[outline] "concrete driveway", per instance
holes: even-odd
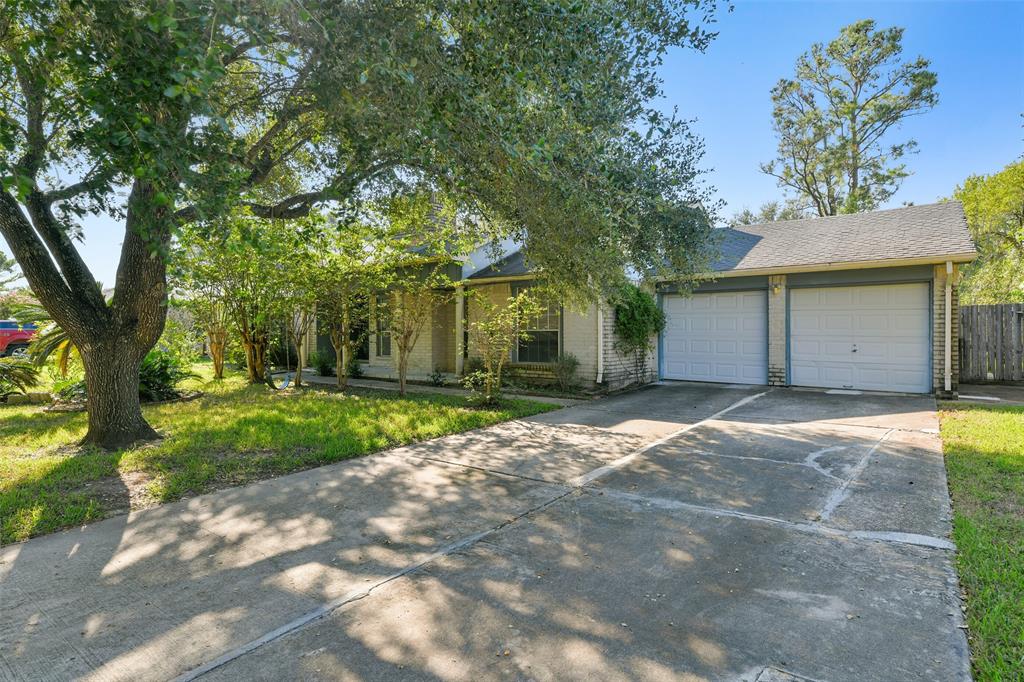
[[[814,392],[674,383],[156,508],[0,549],[0,679],[214,679],[469,680],[486,679],[717,680],[969,680],[969,661],[948,534],[950,513],[933,400],[927,397],[844,395]]]

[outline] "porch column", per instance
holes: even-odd
[[[463,287],[460,285],[455,287],[455,322],[454,326],[455,340],[455,372],[457,376],[462,376],[464,369],[464,340],[465,300]]]

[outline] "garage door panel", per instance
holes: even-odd
[[[831,289],[822,289],[819,298],[820,305],[831,307],[838,306],[848,306],[852,304],[854,294],[849,289],[843,288],[835,288]]]
[[[889,313],[863,313],[856,315],[855,324],[851,325],[851,330],[855,330],[868,333],[875,332],[888,332],[891,326]]]
[[[821,322],[817,327],[823,331],[839,333],[838,332],[848,333],[853,330],[855,326],[854,320],[852,316],[847,314],[833,314],[827,313],[822,315]]]
[[[756,334],[760,333],[764,323],[756,313],[755,313],[748,317],[743,317],[741,327],[744,332],[748,332]]]
[[[931,391],[929,316],[928,284],[909,284],[865,286],[791,290],[790,298],[790,381],[795,385],[915,392]]]
[[[714,309],[721,311],[733,311],[739,308],[739,298],[737,294],[725,294],[714,299]]]
[[[695,294],[688,299],[680,296],[665,296],[663,306],[667,314],[666,327],[663,333],[663,374],[664,378],[700,381],[767,383],[767,300],[765,292],[723,292],[710,294]]]
[[[752,359],[759,359],[763,354],[763,344],[758,341],[742,341],[742,354],[746,357]]]
[[[921,329],[927,329],[929,322],[929,315],[927,310],[902,310],[893,316],[893,324],[892,328],[896,331],[904,332],[908,332],[915,336],[919,334]]]

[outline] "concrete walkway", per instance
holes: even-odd
[[[959,388],[960,400],[965,402],[981,404],[1019,406],[1024,404],[1024,383],[1005,383],[1003,384],[961,384]]]
[[[722,680],[969,680],[969,661],[948,534],[950,514],[933,401],[926,397],[832,395],[820,392],[680,384],[662,386],[155,508],[0,549],[0,679],[209,679],[476,680],[481,679]]]

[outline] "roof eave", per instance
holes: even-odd
[[[840,270],[865,269],[884,267],[901,267],[944,263],[948,261],[956,263],[963,263],[975,260],[979,256],[976,251],[950,254],[907,258],[836,262],[760,268],[744,268],[704,273],[697,278],[712,279],[747,276],[757,276]],[[672,277],[660,277],[657,281],[672,281]]]

